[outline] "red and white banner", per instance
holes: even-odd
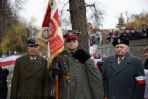
[[[15,65],[15,62],[18,57],[21,57],[18,55],[11,55],[13,56],[3,57],[5,58],[0,58],[0,67],[10,66],[11,65]]]
[[[61,28],[59,17],[57,5],[58,4],[58,0],[49,0],[48,5],[45,16],[44,15],[44,19],[42,25],[42,32],[38,34],[39,41],[43,42],[42,44],[44,43],[45,46],[48,47],[48,63],[51,63],[52,59],[55,57],[64,50],[64,42],[62,33]]]

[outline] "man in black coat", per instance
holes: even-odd
[[[104,99],[144,99],[144,89],[145,85],[144,76],[144,66],[142,65],[142,61],[138,59],[138,58],[134,56],[129,53],[129,41],[126,39],[117,39],[113,41],[113,45],[115,48],[115,55],[109,57],[104,61],[102,74],[103,74],[104,85],[105,97]]]
[[[3,69],[1,66],[0,69],[0,99],[6,99],[7,97],[8,90],[7,83],[7,76],[9,72],[8,69]]]

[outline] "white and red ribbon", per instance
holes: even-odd
[[[134,79],[136,79],[136,83],[139,85],[141,85],[145,84],[144,76],[138,76]]]

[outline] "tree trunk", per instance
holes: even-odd
[[[79,40],[80,48],[82,48],[86,50],[87,51],[89,50],[88,35],[87,30],[87,26],[86,13],[85,0],[69,0],[70,16],[72,25],[72,29],[75,30],[77,30],[82,33],[79,35],[78,34]]]

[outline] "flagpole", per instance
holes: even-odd
[[[55,85],[56,89],[56,93],[55,96],[56,94],[56,99],[59,99],[59,94],[58,90],[59,92],[58,85],[59,85],[58,82],[58,76],[56,76]]]
[[[64,49],[64,42],[62,33],[61,28],[59,17],[57,3],[58,3],[57,1],[59,0],[48,0],[49,2],[48,1],[48,6],[46,11],[42,25],[43,29],[45,28],[46,29],[42,31],[44,32],[40,34],[40,36],[44,41],[48,41],[48,62],[50,65],[53,60],[51,59],[55,59],[55,68],[59,68],[58,65],[58,58],[56,56],[61,53]],[[59,99],[59,83],[58,76],[59,75],[55,76],[55,95],[56,99]],[[45,33],[45,37],[43,37],[43,36]],[[47,35],[49,36],[46,37],[46,35]],[[46,32],[43,31],[47,30],[46,31]],[[51,64],[50,66],[52,66]]]
[[[55,80],[55,95],[56,99],[59,99],[59,86],[58,75],[56,75]],[[59,58],[55,57],[55,61],[56,67],[54,68],[59,68],[58,65],[58,59]]]

